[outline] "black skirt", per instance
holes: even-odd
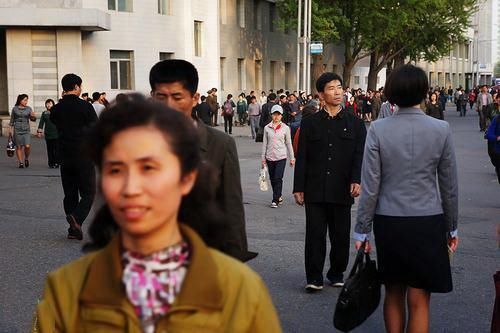
[[[383,283],[394,284],[400,284],[437,293],[446,293],[452,291],[452,279],[448,252],[446,227],[443,215],[412,217],[399,217],[376,215],[374,219],[374,231],[379,271]]]

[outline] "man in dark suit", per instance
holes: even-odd
[[[70,226],[67,238],[82,240],[83,236],[81,226],[88,215],[92,206],[96,191],[96,179],[94,165],[88,159],[82,158],[81,146],[85,139],[88,130],[97,120],[97,115],[91,104],[79,98],[81,91],[82,79],[74,74],[66,74],[61,80],[64,96],[51,110],[50,119],[56,126],[59,134],[60,156],[61,163],[60,170],[64,196],[63,203],[66,219]]]
[[[193,120],[198,129],[200,137],[201,154],[203,159],[208,162],[217,173],[216,195],[217,203],[224,214],[227,222],[225,242],[218,249],[242,261],[247,261],[255,257],[257,253],[248,251],[240,175],[239,162],[235,142],[230,136],[206,125],[200,121]],[[198,72],[192,64],[186,61],[173,59],[159,62],[152,67],[150,75],[151,94],[153,98],[182,113],[192,119],[192,111],[199,99],[198,86]]]
[[[206,101],[206,97],[205,96],[201,96],[201,103],[195,106],[195,108],[193,109],[196,116],[198,118],[205,124],[207,125],[211,125],[211,116],[212,116],[210,107]]]
[[[348,264],[351,221],[350,214],[351,207],[360,191],[361,168],[366,131],[363,121],[342,109],[343,95],[342,79],[335,73],[323,73],[316,83],[316,88],[325,105],[322,110],[302,120],[294,178],[294,194],[296,202],[306,207],[306,240],[305,245],[306,291],[320,291],[323,287],[323,270],[326,252],[326,234],[328,228],[331,246],[330,257],[330,268],[326,276],[334,287],[343,287],[343,276]]]

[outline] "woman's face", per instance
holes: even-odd
[[[126,129],[114,135],[110,144],[104,149],[103,154],[101,186],[104,197],[116,222],[120,226],[123,238],[134,239],[143,238],[165,228],[171,228],[173,223],[177,223],[177,216],[182,197],[189,193],[193,186],[196,178],[196,171],[182,177],[180,161],[171,151],[170,147],[163,134],[157,129],[151,126],[143,126]]]
[[[47,110],[51,110],[52,106],[53,108],[53,103],[51,102],[47,102],[45,105]]]
[[[431,101],[436,101],[437,100],[437,96],[434,92],[431,96]]]
[[[20,104],[22,107],[26,107],[28,103],[28,97],[25,97],[25,98],[21,100]]]

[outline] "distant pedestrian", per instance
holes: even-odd
[[[224,127],[225,133],[232,134],[232,128],[233,122],[234,110],[236,106],[233,100],[232,99],[233,95],[229,94],[226,100],[223,104],[223,113],[222,113],[224,120]]]
[[[471,112],[473,109],[474,104],[476,99],[476,95],[474,90],[472,89],[469,91],[468,98],[470,109]]]
[[[236,104],[237,109],[238,121],[239,126],[244,126],[247,122],[247,110],[248,108],[244,93],[243,93],[239,95],[238,100]]]
[[[267,103],[268,101],[268,96],[267,96],[265,91],[262,91],[261,94],[260,99],[259,101],[261,105],[263,105]],[[275,95],[274,92],[273,94]]]
[[[348,101],[346,103],[346,111],[351,114],[359,118],[358,112],[357,109],[357,105],[355,101],[355,97],[354,96],[350,96]]]
[[[27,105],[29,99],[27,94],[19,94],[15,104],[11,112],[9,127],[9,134],[13,136],[16,147],[16,154],[18,161],[18,168],[28,168],[30,165],[29,159],[31,148],[31,136],[30,121],[35,121],[36,117],[34,111]]]
[[[384,319],[387,332],[403,332],[405,327],[411,332],[429,332],[429,307],[431,292],[446,293],[452,291],[452,278],[448,251],[454,252],[458,244],[457,228],[458,210],[458,181],[454,147],[449,123],[426,116],[419,108],[419,102],[425,98],[428,88],[427,74],[421,69],[412,65],[404,65],[393,70],[387,80],[385,90],[388,100],[401,108],[392,117],[371,124],[365,144],[361,182],[362,186],[354,235],[357,250],[361,247],[363,241],[367,241],[373,225],[380,278],[385,285]],[[369,242],[364,250],[368,252],[372,249]]]
[[[486,133],[486,137],[488,141],[488,153],[491,161],[495,169],[499,184],[500,184],[500,115],[496,115],[490,125]]]
[[[305,106],[304,106],[302,110],[302,120],[306,119],[307,117],[311,116],[317,112],[318,112],[315,106],[310,104]],[[296,131],[294,136],[292,137],[292,141],[293,149],[295,156],[297,155],[300,136],[300,126]]]
[[[255,139],[257,133],[259,129],[259,123],[261,115],[261,106],[257,101],[257,97],[255,96],[251,96],[250,103],[248,107],[248,113],[250,122],[250,126],[252,139]]]
[[[66,216],[66,220],[70,225],[67,238],[81,240],[83,239],[82,225],[90,212],[96,192],[96,177],[93,163],[83,156],[81,149],[82,145],[88,138],[88,131],[97,121],[97,115],[92,105],[80,99],[82,79],[74,74],[65,74],[61,81],[64,94],[63,99],[51,109],[50,118],[57,128],[59,135],[60,168],[62,185],[64,192],[63,206]]]
[[[52,108],[55,104],[52,99],[47,99],[45,102],[46,111],[43,112],[41,116],[37,132],[38,137],[41,138],[43,133],[46,144],[47,151],[48,163],[49,168],[59,168],[59,157],[58,136],[58,132],[56,127],[50,119],[50,113]]]
[[[436,93],[432,93],[430,99],[430,100],[426,105],[425,112],[427,115],[437,119],[444,120],[444,116],[443,111],[441,108],[441,106],[438,102]]]
[[[486,131],[488,124],[488,119],[490,110],[493,106],[493,101],[492,96],[488,93],[486,85],[482,85],[480,94],[477,97],[476,108],[476,112],[478,112],[479,118],[479,123],[480,131]]]
[[[379,91],[375,91],[373,94],[372,103],[372,112],[371,117],[372,120],[376,120],[377,119],[380,112],[381,104],[382,104],[380,92]]]
[[[462,87],[458,102],[460,113],[460,117],[465,117],[466,115],[468,101],[468,97],[463,88]]]
[[[217,99],[217,88],[213,88],[207,92],[207,97],[206,102],[210,108],[211,109],[212,117],[212,126],[218,126],[218,115],[219,105]]]
[[[288,98],[289,97],[285,94],[281,94],[279,97],[279,101],[278,103],[283,109],[283,113],[282,122],[283,122],[289,126],[290,126],[290,123],[292,116],[291,117],[292,110],[289,103]]]
[[[290,95],[288,98],[288,103],[290,110],[290,118],[289,122],[290,124],[292,138],[294,136],[296,131],[300,126],[302,118],[302,113],[301,104],[298,100],[295,95]]]
[[[387,101],[382,104],[380,112],[378,118],[379,119],[387,118],[392,116],[392,115],[398,111],[398,106],[390,103],[391,102]]]
[[[211,109],[207,102],[206,101],[206,96],[201,96],[201,103],[196,106],[196,112],[199,119],[205,124],[210,126],[211,122]]]
[[[323,270],[326,253],[326,241],[327,229],[330,240],[330,267],[326,276],[334,287],[342,287],[344,282],[344,273],[348,265],[349,253],[351,207],[360,190],[362,157],[366,131],[363,121],[342,109],[343,97],[342,78],[334,73],[327,72],[321,75],[316,82],[316,88],[325,105],[320,111],[304,119],[300,127],[300,136],[294,178],[294,187],[293,191],[296,202],[301,206],[305,204],[306,216],[305,266],[307,283],[305,287],[307,291],[315,291],[323,289]]]
[[[261,111],[261,115],[259,123],[259,128],[263,130],[265,126],[270,123],[272,119],[271,116],[271,110],[273,106],[277,104],[277,98],[276,94],[273,93],[268,96],[268,102],[262,105]]]
[[[108,101],[106,96],[107,96],[106,92],[101,92],[100,102],[106,107],[104,108],[109,108],[110,104],[109,101]]]
[[[102,94],[98,92],[94,92],[92,95],[93,102],[92,105],[96,113],[97,117],[101,116],[100,115],[106,108],[103,101],[104,98]]]
[[[267,165],[271,184],[273,191],[273,196],[271,204],[271,208],[276,208],[283,202],[282,195],[282,189],[284,172],[288,155],[291,167],[293,167],[295,163],[295,159],[292,145],[292,141],[290,129],[286,124],[281,121],[283,114],[283,108],[279,105],[274,105],[271,110],[272,121],[265,126],[264,131],[262,151],[262,165],[263,167]]]

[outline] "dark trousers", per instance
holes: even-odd
[[[331,247],[329,256],[330,262],[330,267],[327,273],[327,278],[330,280],[341,277],[347,268],[349,256],[351,216],[350,215],[351,205],[340,205],[329,203],[305,203],[306,214],[305,264],[307,283],[323,283],[323,270],[326,253],[326,234],[328,230]]]
[[[286,164],[286,159],[275,161],[266,161],[268,169],[269,175],[270,180],[273,191],[273,197],[272,201],[278,204],[279,199],[282,195],[283,177]]]
[[[218,124],[218,110],[216,109],[217,110],[212,110],[212,124],[213,126],[217,126]]]
[[[233,118],[232,114],[231,116],[224,115],[224,125],[225,133],[233,134],[232,133],[232,124]]]
[[[62,162],[60,171],[64,194],[63,204],[65,213],[67,215],[72,215],[76,220],[78,224],[82,225],[89,213],[96,193],[96,179],[95,170],[93,164],[86,161],[80,161],[72,159],[64,159]]]
[[[58,140],[56,139],[46,139],[46,144],[48,160],[48,164],[49,166],[53,166],[57,164],[59,164],[58,151]]]
[[[479,126],[481,131],[485,131],[487,127],[487,122],[486,124],[488,113],[488,108],[487,106],[483,106],[479,111],[478,109],[479,117]]]
[[[466,104],[461,104],[460,107],[460,117],[465,117],[466,115]]]

